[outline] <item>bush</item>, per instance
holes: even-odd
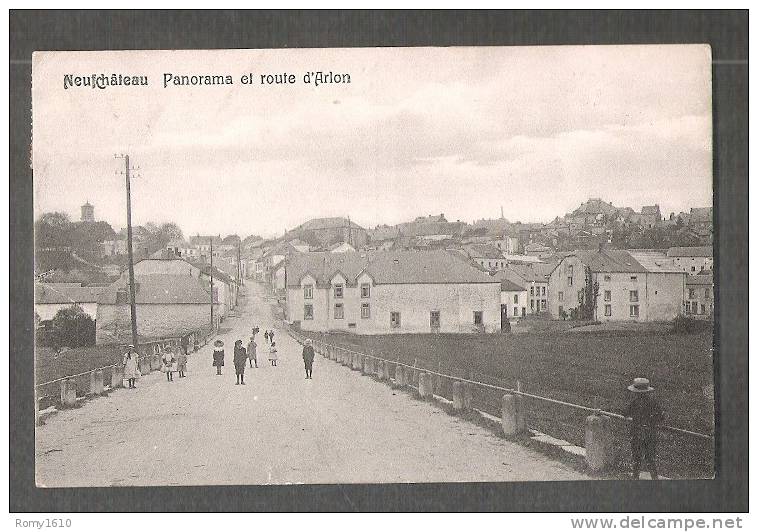
[[[671,332],[675,334],[690,334],[705,331],[712,327],[712,322],[709,320],[700,320],[680,315],[673,320],[672,323]]]
[[[46,339],[46,343],[57,351],[64,347],[73,348],[91,346],[95,345],[95,335],[96,331],[95,322],[79,305],[73,305],[70,307],[59,310],[51,321],[50,326],[47,331],[49,335]]]

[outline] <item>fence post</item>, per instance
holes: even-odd
[[[124,367],[119,364],[112,367],[111,384],[111,389],[123,387],[124,373]]]
[[[418,375],[418,392],[419,396],[423,399],[431,399],[433,395],[432,382],[432,376],[424,372],[420,372]]]
[[[61,380],[61,405],[64,407],[71,407],[76,405],[76,384],[74,379],[64,378],[66,379]]]
[[[590,470],[594,472],[600,472],[606,470],[612,465],[614,458],[614,447],[611,428],[611,421],[609,417],[598,415],[591,415],[586,418],[585,436],[586,461]]]
[[[401,388],[406,385],[405,374],[405,368],[399,365],[395,365],[395,382],[397,386]]]
[[[520,435],[526,431],[526,419],[523,410],[523,404],[522,397],[518,395],[506,394],[502,398],[501,424],[505,436],[509,438]]]
[[[362,361],[362,363],[360,368],[361,370],[362,375],[367,375],[368,371],[369,362],[369,358],[367,355],[363,354],[361,355]]]
[[[473,409],[473,384],[469,382],[463,382],[463,409],[468,411]]]
[[[90,372],[90,386],[89,390],[90,394],[102,395],[104,391],[104,385],[103,370],[95,370]]]
[[[453,411],[459,412],[464,410],[464,396],[463,383],[459,381],[455,381],[452,386],[453,404]]]

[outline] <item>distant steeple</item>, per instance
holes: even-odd
[[[501,206],[501,219],[504,219],[504,213],[502,205]]]

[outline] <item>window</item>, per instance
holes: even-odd
[[[370,307],[369,303],[362,303],[361,306],[361,317],[362,319],[366,319],[370,318]]]
[[[513,308],[513,315],[514,317],[518,316],[518,308],[519,307],[515,306]]]
[[[431,311],[430,314],[430,327],[433,329],[439,329],[440,325],[440,311]]]
[[[570,276],[568,278],[568,286],[573,286],[573,278],[574,277]]]
[[[370,296],[370,284],[366,283],[362,284],[361,285],[361,298],[369,298]]]
[[[564,311],[564,310],[563,306],[559,306],[558,309],[558,313],[559,317],[563,315]]]
[[[334,297],[337,298],[342,298],[343,296],[344,290],[344,286],[341,284],[337,284],[335,285],[334,286]]]
[[[695,295],[696,290],[692,288],[690,288],[689,291],[689,299],[695,299],[696,297],[696,293]]]
[[[522,307],[522,317],[525,317],[526,315],[526,307]]]
[[[513,298],[513,302],[514,304],[518,304],[519,300],[518,302],[518,294],[514,294]]]
[[[569,276],[573,276],[573,265],[569,265],[568,268],[568,274]]]
[[[604,277],[604,281],[609,282],[611,281],[611,276],[609,275],[605,275]]]
[[[630,280],[632,281],[636,281],[637,280],[637,276],[630,276]]]
[[[305,299],[312,299],[313,297],[313,285],[309,284],[303,286],[304,298]]]
[[[710,299],[710,290],[709,288],[705,288],[704,291],[704,299]]]
[[[541,291],[541,295],[544,296],[546,295],[546,286],[543,286]]]
[[[638,296],[638,292],[637,290],[633,290],[629,292],[629,301],[632,302],[638,302],[639,300]]]
[[[313,315],[314,317],[313,310],[313,305],[311,304],[307,304],[305,305],[304,306],[304,320],[313,320]]]
[[[559,291],[558,294],[558,300],[559,302],[563,302],[564,300],[564,293],[561,291]]]
[[[639,305],[630,305],[630,317],[636,318],[639,317]]]
[[[530,300],[530,305],[532,312],[534,309],[534,300],[532,300],[534,299]]]
[[[542,300],[541,303],[541,310],[546,310],[546,300]]]
[[[605,316],[610,317],[612,314],[611,305],[605,305]]]
[[[686,301],[685,304],[685,311],[688,315],[691,311],[691,305],[689,301]]]
[[[474,325],[479,326],[483,325],[483,312],[481,311],[474,311],[473,314],[473,321]]]
[[[399,328],[401,325],[401,317],[400,312],[390,312],[390,326],[393,328]]]
[[[534,286],[530,287],[530,295],[533,296],[534,296]]]
[[[610,290],[606,290],[605,292],[604,290],[604,301],[611,301],[611,292]]]
[[[336,303],[334,309],[334,318],[337,319],[344,319],[344,307],[342,303]]]
[[[704,314],[706,313],[706,308],[705,304],[701,304],[701,312],[699,313]]]

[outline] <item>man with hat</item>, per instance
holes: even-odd
[[[634,379],[632,384],[626,388],[635,395],[625,413],[626,417],[631,419],[631,446],[633,462],[633,478],[638,480],[643,456],[647,462],[652,480],[658,479],[655,457],[657,436],[656,432],[657,424],[663,420],[663,412],[660,405],[652,396],[654,389],[647,378],[638,377]]]

